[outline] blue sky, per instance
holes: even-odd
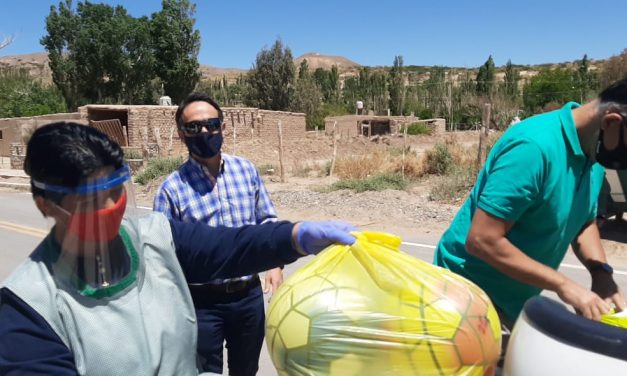
[[[594,59],[606,58],[619,53],[627,47],[627,0],[516,1],[456,0],[409,1],[387,0],[338,1],[324,0],[270,0],[256,1],[226,0],[221,1],[197,0],[196,25],[202,36],[199,63],[220,67],[249,68],[261,47],[270,46],[278,36],[290,47],[295,57],[310,52],[343,56],[363,65],[391,65],[395,55],[403,55],[405,65],[441,65],[461,67],[475,67],[481,65],[491,53],[497,65],[503,65],[509,59],[518,64],[534,64],[578,60],[585,54]],[[15,36],[12,46],[0,50],[0,56],[12,55],[44,51],[38,40],[45,34],[45,18],[55,1],[45,0],[3,0],[0,9],[0,37]],[[108,4],[121,4],[134,16],[148,15],[160,9],[160,0],[123,1],[107,0]]]

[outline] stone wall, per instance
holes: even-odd
[[[53,114],[30,117],[8,118],[0,119],[0,132],[2,133],[0,139],[0,156],[7,157],[11,155],[11,143],[24,143],[33,131],[37,128],[50,123],[60,121],[79,121],[80,117],[78,113],[61,113],[59,114]]]

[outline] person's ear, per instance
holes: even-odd
[[[222,120],[221,127],[220,131],[223,132],[225,131],[226,127],[226,123],[223,121]]]
[[[620,114],[613,112],[603,115],[601,122],[601,129],[603,132],[603,142],[605,147],[609,150],[613,150],[618,146],[620,134],[620,129],[623,123],[624,119]]]
[[[54,217],[55,210],[52,206],[48,200],[47,200],[42,196],[35,196],[34,199],[36,205],[39,210],[43,215],[45,217]]]

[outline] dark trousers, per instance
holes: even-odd
[[[500,376],[502,373],[503,366],[510,337],[515,323],[508,319],[500,308],[495,306],[498,315],[500,320],[501,326],[501,333],[502,337],[501,348],[501,352],[499,360],[497,364],[496,376]]]
[[[193,294],[198,323],[198,354],[202,371],[222,374],[223,368],[223,344],[226,339],[226,349],[227,347],[229,375],[242,376],[255,375],[258,369],[259,359],[264,337],[265,316],[262,290],[260,284],[255,284],[253,287],[240,292],[230,293],[197,294]]]

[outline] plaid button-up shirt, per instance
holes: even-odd
[[[277,220],[277,214],[265,186],[252,162],[242,158],[222,153],[222,163],[216,181],[212,178],[206,168],[192,158],[187,161],[167,177],[161,185],[154,199],[153,210],[164,213],[167,217],[186,222],[202,222],[212,226],[240,227],[244,225],[259,224]],[[212,284],[225,281],[206,281]],[[249,279],[251,275],[237,279]]]

